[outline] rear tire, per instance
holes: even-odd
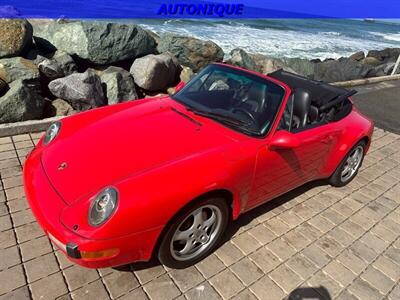
[[[329,179],[328,182],[333,186],[337,187],[341,187],[346,185],[352,181],[358,173],[360,167],[361,167],[364,157],[365,149],[366,145],[364,141],[361,141],[355,145],[347,154],[342,161],[336,170]]]
[[[229,220],[229,208],[224,198],[210,198],[198,201],[188,207],[181,212],[168,227],[162,239],[158,252],[158,258],[162,264],[170,268],[179,269],[185,268],[195,264],[210,254],[220,242]]]

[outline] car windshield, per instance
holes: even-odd
[[[173,99],[183,104],[194,113],[213,119],[236,130],[252,135],[263,135],[268,132],[275,118],[284,97],[285,92],[284,88],[267,79],[261,77],[241,70],[222,65],[209,65],[196,76],[182,89],[172,96]]]

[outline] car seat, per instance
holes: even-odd
[[[311,106],[311,100],[310,93],[306,90],[301,88],[297,88],[294,92],[293,114],[293,118],[294,128],[299,128],[303,127],[307,125],[309,115]]]

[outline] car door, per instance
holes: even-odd
[[[285,130],[290,131],[300,143],[298,147],[287,149],[272,149],[267,142],[263,143],[259,149],[257,155],[256,163],[251,192],[251,196],[248,204],[249,208],[256,206],[289,191],[299,186],[308,181],[319,178],[328,156],[338,138],[338,133],[332,124],[324,124],[324,125],[307,128],[296,132],[280,125],[275,132],[275,134],[281,130]],[[286,118],[284,114],[281,118]]]

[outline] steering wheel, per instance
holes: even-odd
[[[233,108],[232,113],[239,112],[245,115],[251,120],[253,124],[257,125],[258,122],[257,121],[252,113],[242,108],[238,107],[237,108]]]

